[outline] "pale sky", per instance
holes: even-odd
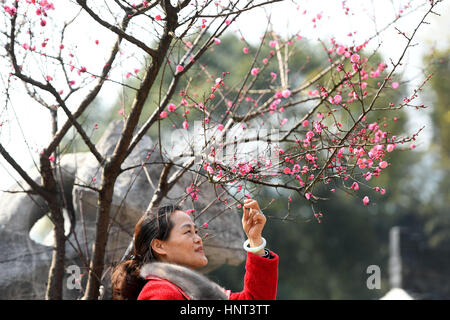
[[[413,7],[425,1],[357,0],[349,1],[333,0],[309,1],[296,1],[299,6],[290,1],[275,4],[265,9],[258,9],[240,17],[230,31],[236,31],[238,27],[248,42],[257,42],[266,26],[266,14],[270,12],[273,29],[283,37],[298,33],[310,41],[316,41],[318,37],[328,43],[331,37],[344,44],[351,45],[353,40],[357,45],[375,32],[376,28],[380,29],[393,19],[396,12],[406,4],[411,3]],[[8,120],[0,129],[0,141],[25,169],[32,165],[31,154],[36,158],[36,151],[46,145],[50,136],[50,125],[48,112],[24,94],[23,86],[19,86],[17,90],[10,95],[14,107],[5,111],[3,107],[0,116],[0,121]],[[405,65],[409,66],[405,73],[406,80],[414,79],[411,85],[420,81],[421,56],[428,51],[431,45],[435,45],[439,48],[447,48],[449,42],[450,18],[448,2],[443,1],[437,9],[441,17],[434,16],[427,21],[433,24],[424,26],[417,35],[418,45],[410,50]],[[106,54],[112,40],[111,33],[102,27],[98,27],[87,17],[84,26],[80,26],[75,36],[86,41],[78,41],[78,57],[90,71],[101,65]],[[380,51],[388,62],[390,57],[396,62],[406,40],[391,27],[382,34],[379,39],[374,39],[368,48],[374,48],[382,41]],[[15,177],[19,177],[10,166],[0,156],[0,190],[6,190],[14,180],[10,177],[5,168]],[[396,25],[401,31],[410,32],[424,12],[424,8],[400,20]],[[117,86],[108,85],[101,92],[102,101],[107,104],[116,101],[118,94]],[[54,1],[60,19],[74,15],[73,5],[61,5],[64,1]],[[415,117],[411,126],[416,128],[429,123],[426,117]],[[138,60],[132,57],[127,60],[129,70],[130,64],[139,67]],[[1,71],[0,86],[2,86],[8,70]],[[343,1],[350,9],[349,14],[345,15],[342,5]],[[92,50],[92,42],[99,39],[101,44]],[[316,28],[313,28],[312,18],[317,20]],[[355,31],[355,35],[349,38],[348,33]],[[2,107],[6,98],[2,97]],[[427,144],[423,142],[422,147],[426,148]],[[321,14],[320,21],[316,15]],[[371,19],[375,15],[377,20]],[[1,64],[0,68],[5,69]]]

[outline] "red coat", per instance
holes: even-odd
[[[278,265],[279,259],[278,255],[271,251],[272,259],[262,257],[249,252],[247,253],[246,268],[243,291],[229,294],[229,300],[275,300],[277,287],[278,275]],[[191,300],[190,297],[177,286],[167,280],[152,276],[146,277],[147,282],[138,297],[138,300]]]

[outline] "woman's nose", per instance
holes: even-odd
[[[194,242],[196,243],[200,242],[201,244],[202,240],[202,239],[199,234],[196,234],[194,238]]]

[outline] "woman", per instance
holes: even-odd
[[[262,213],[257,202],[247,198],[244,202],[242,224],[248,239],[244,244],[244,248],[247,252],[246,269],[243,291],[234,293],[222,288],[195,270],[206,265],[208,261],[203,250],[201,237],[197,234],[197,228],[192,220],[191,216],[183,211],[179,207],[170,205],[159,208],[155,216],[144,216],[136,225],[135,232],[134,255],[114,268],[112,276],[113,299],[120,300],[185,300],[227,299],[234,300],[268,300],[276,298],[276,294],[278,275],[278,255],[264,248],[265,241],[261,234],[267,219]]]

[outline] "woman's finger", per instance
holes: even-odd
[[[254,200],[249,200],[248,202],[244,202],[244,206],[247,207],[251,206],[255,203],[258,203]]]
[[[257,221],[258,216],[259,214],[258,210],[252,209],[251,212],[251,217],[252,221]]]
[[[248,213],[246,221],[247,224],[250,224],[253,218],[254,214],[254,210],[250,209],[248,209]]]
[[[258,202],[254,201],[250,202],[244,205],[245,208],[256,209],[258,209]]]
[[[260,210],[259,207],[258,203],[255,201],[251,201],[253,202],[250,202],[244,205],[245,208],[252,208],[256,210]]]

